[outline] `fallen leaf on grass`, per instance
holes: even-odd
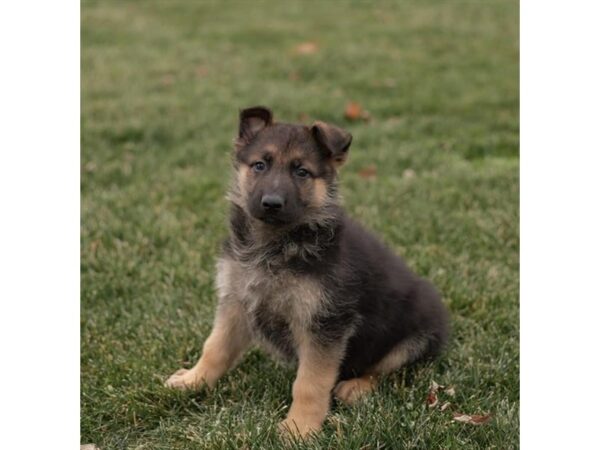
[[[443,391],[444,394],[454,397],[455,395],[455,390],[454,386],[445,387],[447,386],[437,384],[433,379],[431,384],[426,400],[428,407],[432,408],[436,407],[439,403],[438,394],[439,391]],[[440,411],[444,411],[451,406],[451,402],[444,402],[440,407]]]
[[[455,390],[454,386],[445,386],[437,384],[433,379],[426,399],[426,402],[429,408],[434,408],[439,405],[438,392],[441,391],[445,394],[454,397],[455,395]],[[457,422],[466,423],[474,425],[481,425],[490,421],[492,416],[491,413],[480,415],[471,415],[458,412],[452,412],[452,420]],[[442,412],[447,410],[452,406],[450,402],[445,402],[438,408]]]
[[[318,50],[318,46],[315,42],[311,41],[309,41],[297,45],[294,50],[296,54],[307,55],[316,53]]]
[[[362,111],[362,109],[361,105],[355,102],[349,102],[346,106],[344,115],[347,119],[352,120],[356,120],[360,118]]]
[[[436,407],[438,403],[438,399],[437,394],[436,392],[430,390],[427,397],[426,402],[429,408],[432,408]]]
[[[344,114],[344,117],[349,120],[354,121],[361,119],[364,120],[370,120],[370,114],[362,108],[360,104],[356,102],[349,102],[346,106]]]
[[[432,380],[431,384],[426,400],[428,407],[433,408],[438,405],[438,398],[437,393],[440,388],[444,389],[442,388],[444,387],[439,385],[434,381]]]
[[[484,415],[471,415],[455,412],[453,415],[453,420],[458,422],[471,424],[474,425],[479,425],[484,424],[490,421],[492,416],[489,413]]]
[[[376,177],[377,173],[377,169],[375,165],[370,165],[364,167],[358,171],[359,178],[360,177],[364,179],[372,179]]]

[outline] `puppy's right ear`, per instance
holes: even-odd
[[[238,150],[250,143],[255,136],[263,129],[272,124],[273,117],[272,113],[268,108],[261,106],[255,106],[257,107],[248,108],[240,111],[239,128],[238,137],[235,143],[237,151]]]
[[[326,152],[326,156],[332,161],[335,167],[339,167],[347,160],[348,150],[352,141],[352,135],[348,132],[336,126],[320,121],[316,121],[311,128],[314,137],[322,149]]]

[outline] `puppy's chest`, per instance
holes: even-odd
[[[272,346],[286,357],[294,357],[297,340],[307,333],[313,320],[324,307],[325,298],[318,282],[311,277],[298,275],[285,271],[274,274],[261,269],[251,269],[244,272],[243,289],[241,300],[247,312],[247,316],[255,334],[262,342]]]

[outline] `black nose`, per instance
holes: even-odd
[[[265,210],[277,210],[282,208],[284,203],[283,199],[280,195],[272,194],[267,194],[262,197],[261,201],[262,205]]]

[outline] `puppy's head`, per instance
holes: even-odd
[[[316,122],[310,127],[292,124],[274,123],[271,111],[263,107],[252,107],[240,112],[239,131],[235,146],[236,190],[236,202],[249,214],[256,219],[274,226],[281,226],[306,222],[315,217],[335,201],[335,181],[337,169],[345,162],[352,139],[350,133],[335,126],[322,122]]]

